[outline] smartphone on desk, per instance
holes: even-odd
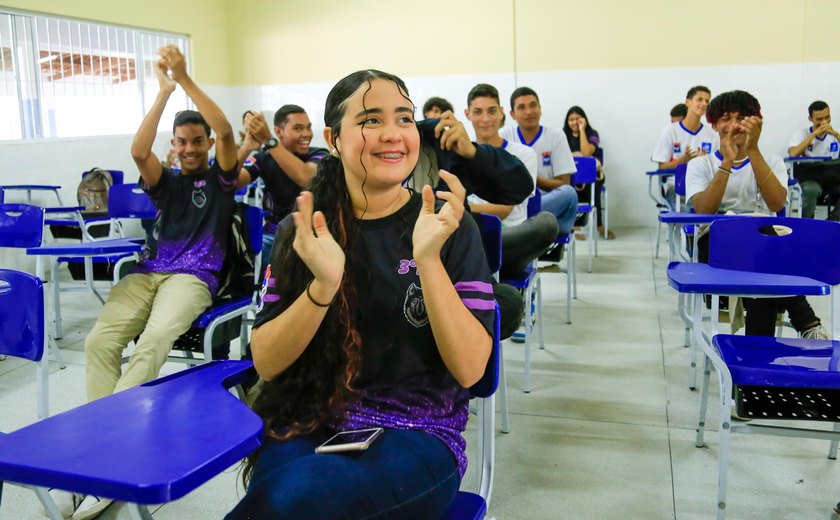
[[[332,453],[350,451],[362,451],[367,449],[384,431],[381,427],[374,428],[339,432],[315,449],[315,453]]]

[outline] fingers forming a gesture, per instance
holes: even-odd
[[[345,262],[345,254],[328,229],[325,216],[321,211],[313,212],[314,204],[311,192],[304,191],[297,199],[297,210],[292,215],[296,228],[293,248],[301,259],[314,275],[315,279],[328,286],[337,287],[343,275]]]
[[[419,260],[439,258],[441,248],[448,238],[458,227],[464,212],[464,203],[466,190],[456,176],[444,170],[439,170],[440,177],[444,180],[451,191],[439,191],[435,194],[430,186],[425,186],[422,193],[423,205],[416,222],[413,237],[414,259]],[[435,214],[435,198],[446,201],[439,211]]]

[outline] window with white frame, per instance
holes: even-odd
[[[134,133],[157,94],[158,84],[154,69],[158,50],[165,45],[174,44],[187,56],[187,40],[185,36],[144,31],[136,29],[25,13],[0,11],[0,110],[4,115],[0,120],[0,140],[90,136]],[[180,89],[170,100],[161,122],[161,131],[168,127],[177,111],[189,108],[189,99]]]

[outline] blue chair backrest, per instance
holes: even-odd
[[[248,225],[249,239],[252,249],[255,253],[255,254],[260,252],[262,248],[263,222],[263,209],[248,205],[245,216]],[[267,260],[263,260],[264,264]]]
[[[26,248],[31,247],[37,247],[41,245],[44,225],[44,209],[41,207],[23,204],[1,204],[0,209],[0,247]]]
[[[110,187],[108,199],[108,215],[113,218],[154,218],[157,211],[153,203],[146,193],[135,183],[129,184],[115,184]]]
[[[744,217],[714,221],[710,227],[709,263],[712,267],[772,274],[803,276],[833,285],[840,283],[840,223],[810,219],[770,217]],[[760,230],[774,224],[790,228],[793,232],[784,236],[768,235]]]
[[[491,272],[495,273],[500,270],[502,260],[501,255],[502,248],[501,241],[501,221],[498,216],[487,214],[479,214],[480,219],[479,222],[480,231],[487,261],[490,268]]]
[[[603,166],[604,162],[604,155],[603,148],[598,147],[593,155],[593,157],[597,158],[601,163]]]
[[[677,195],[685,197],[686,193],[686,179],[687,163],[682,163],[675,168],[674,180],[675,182],[675,191]]]
[[[572,174],[571,184],[590,184],[595,182],[597,177],[597,167],[595,158],[591,157],[575,156],[574,159],[577,171],[576,173]]]
[[[530,218],[538,214],[541,210],[541,191],[537,188],[532,196],[528,200],[527,209],[526,213],[528,218]]]
[[[124,180],[124,172],[120,170],[114,170],[106,169],[111,175],[114,185],[123,184]],[[81,174],[83,179],[90,171],[86,171]]]
[[[495,307],[494,330],[491,351],[484,374],[481,379],[470,388],[470,393],[471,397],[478,397],[482,398],[491,396],[496,391],[499,380],[500,346],[500,311],[497,303]]]
[[[30,274],[14,270],[0,269],[0,354],[14,356],[34,361],[40,360],[44,354],[45,334],[44,301],[43,286],[41,280]]]

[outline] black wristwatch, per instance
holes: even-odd
[[[265,142],[262,148],[263,151],[267,151],[275,147],[279,144],[279,142],[277,138],[272,136]]]

